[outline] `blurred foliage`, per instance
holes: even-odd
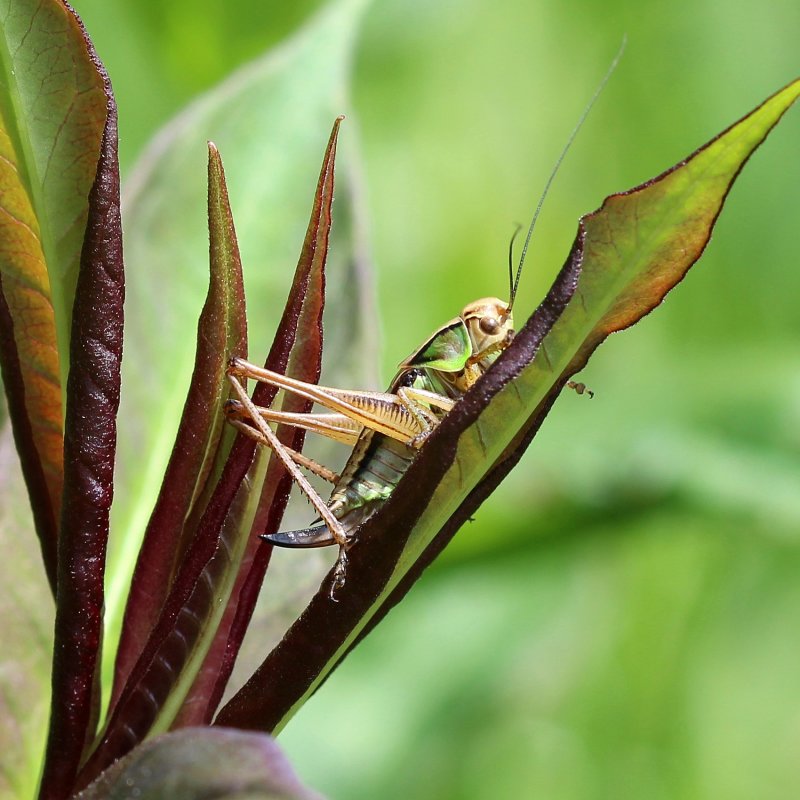
[[[356,651],[280,737],[304,780],[337,798],[395,797],[700,798],[785,798],[800,793],[800,686],[797,631],[800,510],[800,270],[795,228],[800,208],[797,111],[793,111],[749,164],[735,187],[702,262],[653,317],[602,347],[582,377],[598,394],[593,400],[567,395],[560,401],[526,458],[401,607]],[[579,215],[594,209],[612,191],[628,188],[672,165],[796,75],[800,6],[793,0],[656,4],[466,0],[374,0],[356,58],[352,116],[342,134],[363,146],[385,353],[383,376],[431,330],[477,296],[505,293],[505,251],[514,222],[526,220],[558,152],[625,32],[628,52],[564,165],[545,207],[523,279],[518,318],[532,309],[569,251]],[[116,0],[75,0],[110,74],[119,102],[123,171],[130,167],[143,144],[182,104],[291,31],[321,3],[256,0]]]

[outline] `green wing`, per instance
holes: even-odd
[[[400,364],[400,369],[413,368],[424,368],[448,372],[457,372],[464,369],[472,353],[472,344],[466,326],[461,318],[457,317],[447,323],[439,329],[419,348],[415,351]]]

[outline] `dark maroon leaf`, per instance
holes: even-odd
[[[219,578],[217,556],[223,525],[253,461],[256,446],[249,437],[239,436],[235,442],[218,483],[200,520],[195,538],[175,579],[157,622],[110,716],[103,738],[82,771],[79,785],[85,785],[112,762],[127,752],[146,735],[181,671],[202,627],[208,604],[210,589]],[[311,274],[323,269],[326,255],[333,189],[333,172],[339,121],[337,119],[326,151],[308,230],[288,301],[266,365],[272,370],[285,370],[296,339],[309,340],[304,344],[315,357],[311,372],[318,371],[321,343],[322,279]],[[262,406],[271,403],[275,393],[271,387],[259,385],[253,399]],[[285,488],[273,503],[285,503],[290,486],[280,476]],[[267,545],[258,545],[262,550],[259,563],[267,562]],[[306,316],[304,310],[305,302],[315,311]],[[191,699],[191,708],[200,707],[195,697]],[[310,326],[300,331],[300,323]],[[177,627],[181,636],[174,636]]]
[[[257,518],[246,561],[247,568],[242,570],[229,604],[230,626],[220,626],[214,652],[220,654],[219,669],[213,690],[209,696],[206,714],[198,722],[210,723],[225,690],[259,595],[272,548],[257,538],[255,534],[277,531],[286,508],[292,484],[291,478],[277,459],[272,458],[260,505],[265,511],[263,519]],[[333,171],[340,118],[334,126],[316,192],[312,213],[301,256],[301,262],[310,260],[309,276],[295,341],[286,370],[288,375],[315,384],[319,379],[322,362],[322,318],[325,294],[325,262],[329,243],[334,182]],[[302,449],[305,431],[282,426],[277,433],[284,444],[297,451]],[[282,405],[283,410],[299,413],[310,410],[312,403],[287,394]]]
[[[117,115],[110,84],[87,39],[87,46],[104,78],[107,97],[107,114],[96,178],[89,197],[89,219],[81,257],[73,315],[65,426],[63,503],[58,554],[58,582],[52,693],[52,713],[41,787],[41,798],[61,798],[69,795],[84,749],[94,735],[97,681],[102,630],[104,568],[110,506],[113,495],[113,476],[122,348],[124,285],[117,152]]]
[[[217,452],[224,422],[221,410],[228,393],[225,378],[227,362],[231,355],[247,356],[247,342],[244,294],[240,256],[226,188],[222,162],[215,146],[209,143],[208,182],[208,204],[210,247],[210,278],[208,294],[198,325],[195,365],[174,447],[157,502],[146,531],[129,594],[117,657],[112,702],[113,706],[155,623],[188,544],[182,539],[193,503],[201,494]]]

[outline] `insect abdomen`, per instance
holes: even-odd
[[[353,530],[375,510],[375,505],[386,501],[413,460],[415,450],[409,446],[383,434],[367,431],[362,436],[347,463],[328,503],[329,507],[348,533]]]

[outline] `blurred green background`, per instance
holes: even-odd
[[[604,344],[582,376],[597,397],[563,396],[523,461],[406,600],[350,658],[280,736],[305,781],[334,798],[781,798],[800,796],[800,366],[800,243],[800,115],[795,108],[755,156],[735,186],[702,262],[650,318]],[[596,208],[607,194],[631,187],[677,162],[799,73],[800,5],[795,1],[574,2],[374,0],[355,55],[351,117],[342,133],[361,144],[383,344],[382,377],[429,332],[475,297],[506,292],[505,251],[513,223],[527,220],[558,152],[626,32],[626,55],[566,161],[545,206],[521,288],[519,319],[531,311],[568,253],[580,215]],[[121,158],[127,172],[150,136],[188,101],[289,34],[322,4],[265,0],[74,0],[112,79],[120,108]]]

